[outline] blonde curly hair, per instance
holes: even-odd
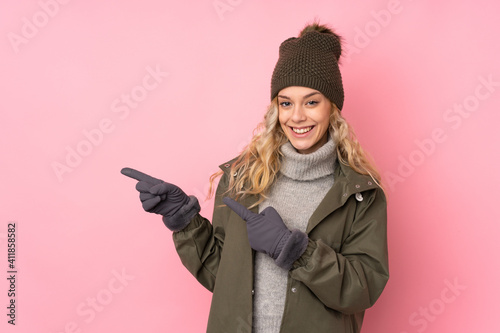
[[[280,148],[288,140],[280,125],[278,117],[279,111],[277,97],[275,97],[270,104],[262,122],[255,129],[253,138],[249,144],[241,153],[232,165],[229,173],[235,177],[230,177],[228,189],[225,194],[237,199],[252,195],[257,195],[259,199],[253,206],[257,205],[263,201],[274,183],[281,167],[282,155]],[[352,128],[341,115],[339,110],[335,104],[331,102],[329,134],[336,144],[337,157],[340,163],[347,165],[360,174],[368,175],[381,187],[381,177],[370,158],[360,145]],[[214,195],[214,181],[223,174],[222,170],[211,175],[208,199]]]

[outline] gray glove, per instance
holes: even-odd
[[[174,231],[182,230],[189,222],[190,218],[200,210],[198,202],[195,197],[189,197],[177,186],[153,177],[131,168],[123,168],[120,172],[124,175],[139,181],[135,187],[140,193],[140,200],[145,211],[158,214],[163,215],[163,221],[168,228]]]
[[[277,211],[272,207],[267,207],[259,214],[254,213],[239,203],[230,198],[226,197],[222,201],[243,219],[246,223],[249,241],[251,248],[259,252],[266,253],[275,260],[279,257],[280,253],[291,236],[292,232],[286,226]]]

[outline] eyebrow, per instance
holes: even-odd
[[[302,97],[304,98],[302,99],[306,99],[314,95],[318,94],[320,93],[316,91],[314,92],[313,92]],[[291,100],[291,98],[287,96],[283,95],[278,95],[278,97]]]

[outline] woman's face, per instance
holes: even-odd
[[[331,103],[323,94],[316,90],[310,88],[298,86],[291,86],[281,90],[278,94],[279,120],[281,126],[285,134],[293,146],[299,153],[308,154],[315,151],[327,142],[328,138],[327,134],[330,122]]]

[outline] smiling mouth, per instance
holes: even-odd
[[[298,134],[303,134],[308,132],[311,131],[314,126],[310,126],[310,127],[299,128],[291,127],[292,131]]]

